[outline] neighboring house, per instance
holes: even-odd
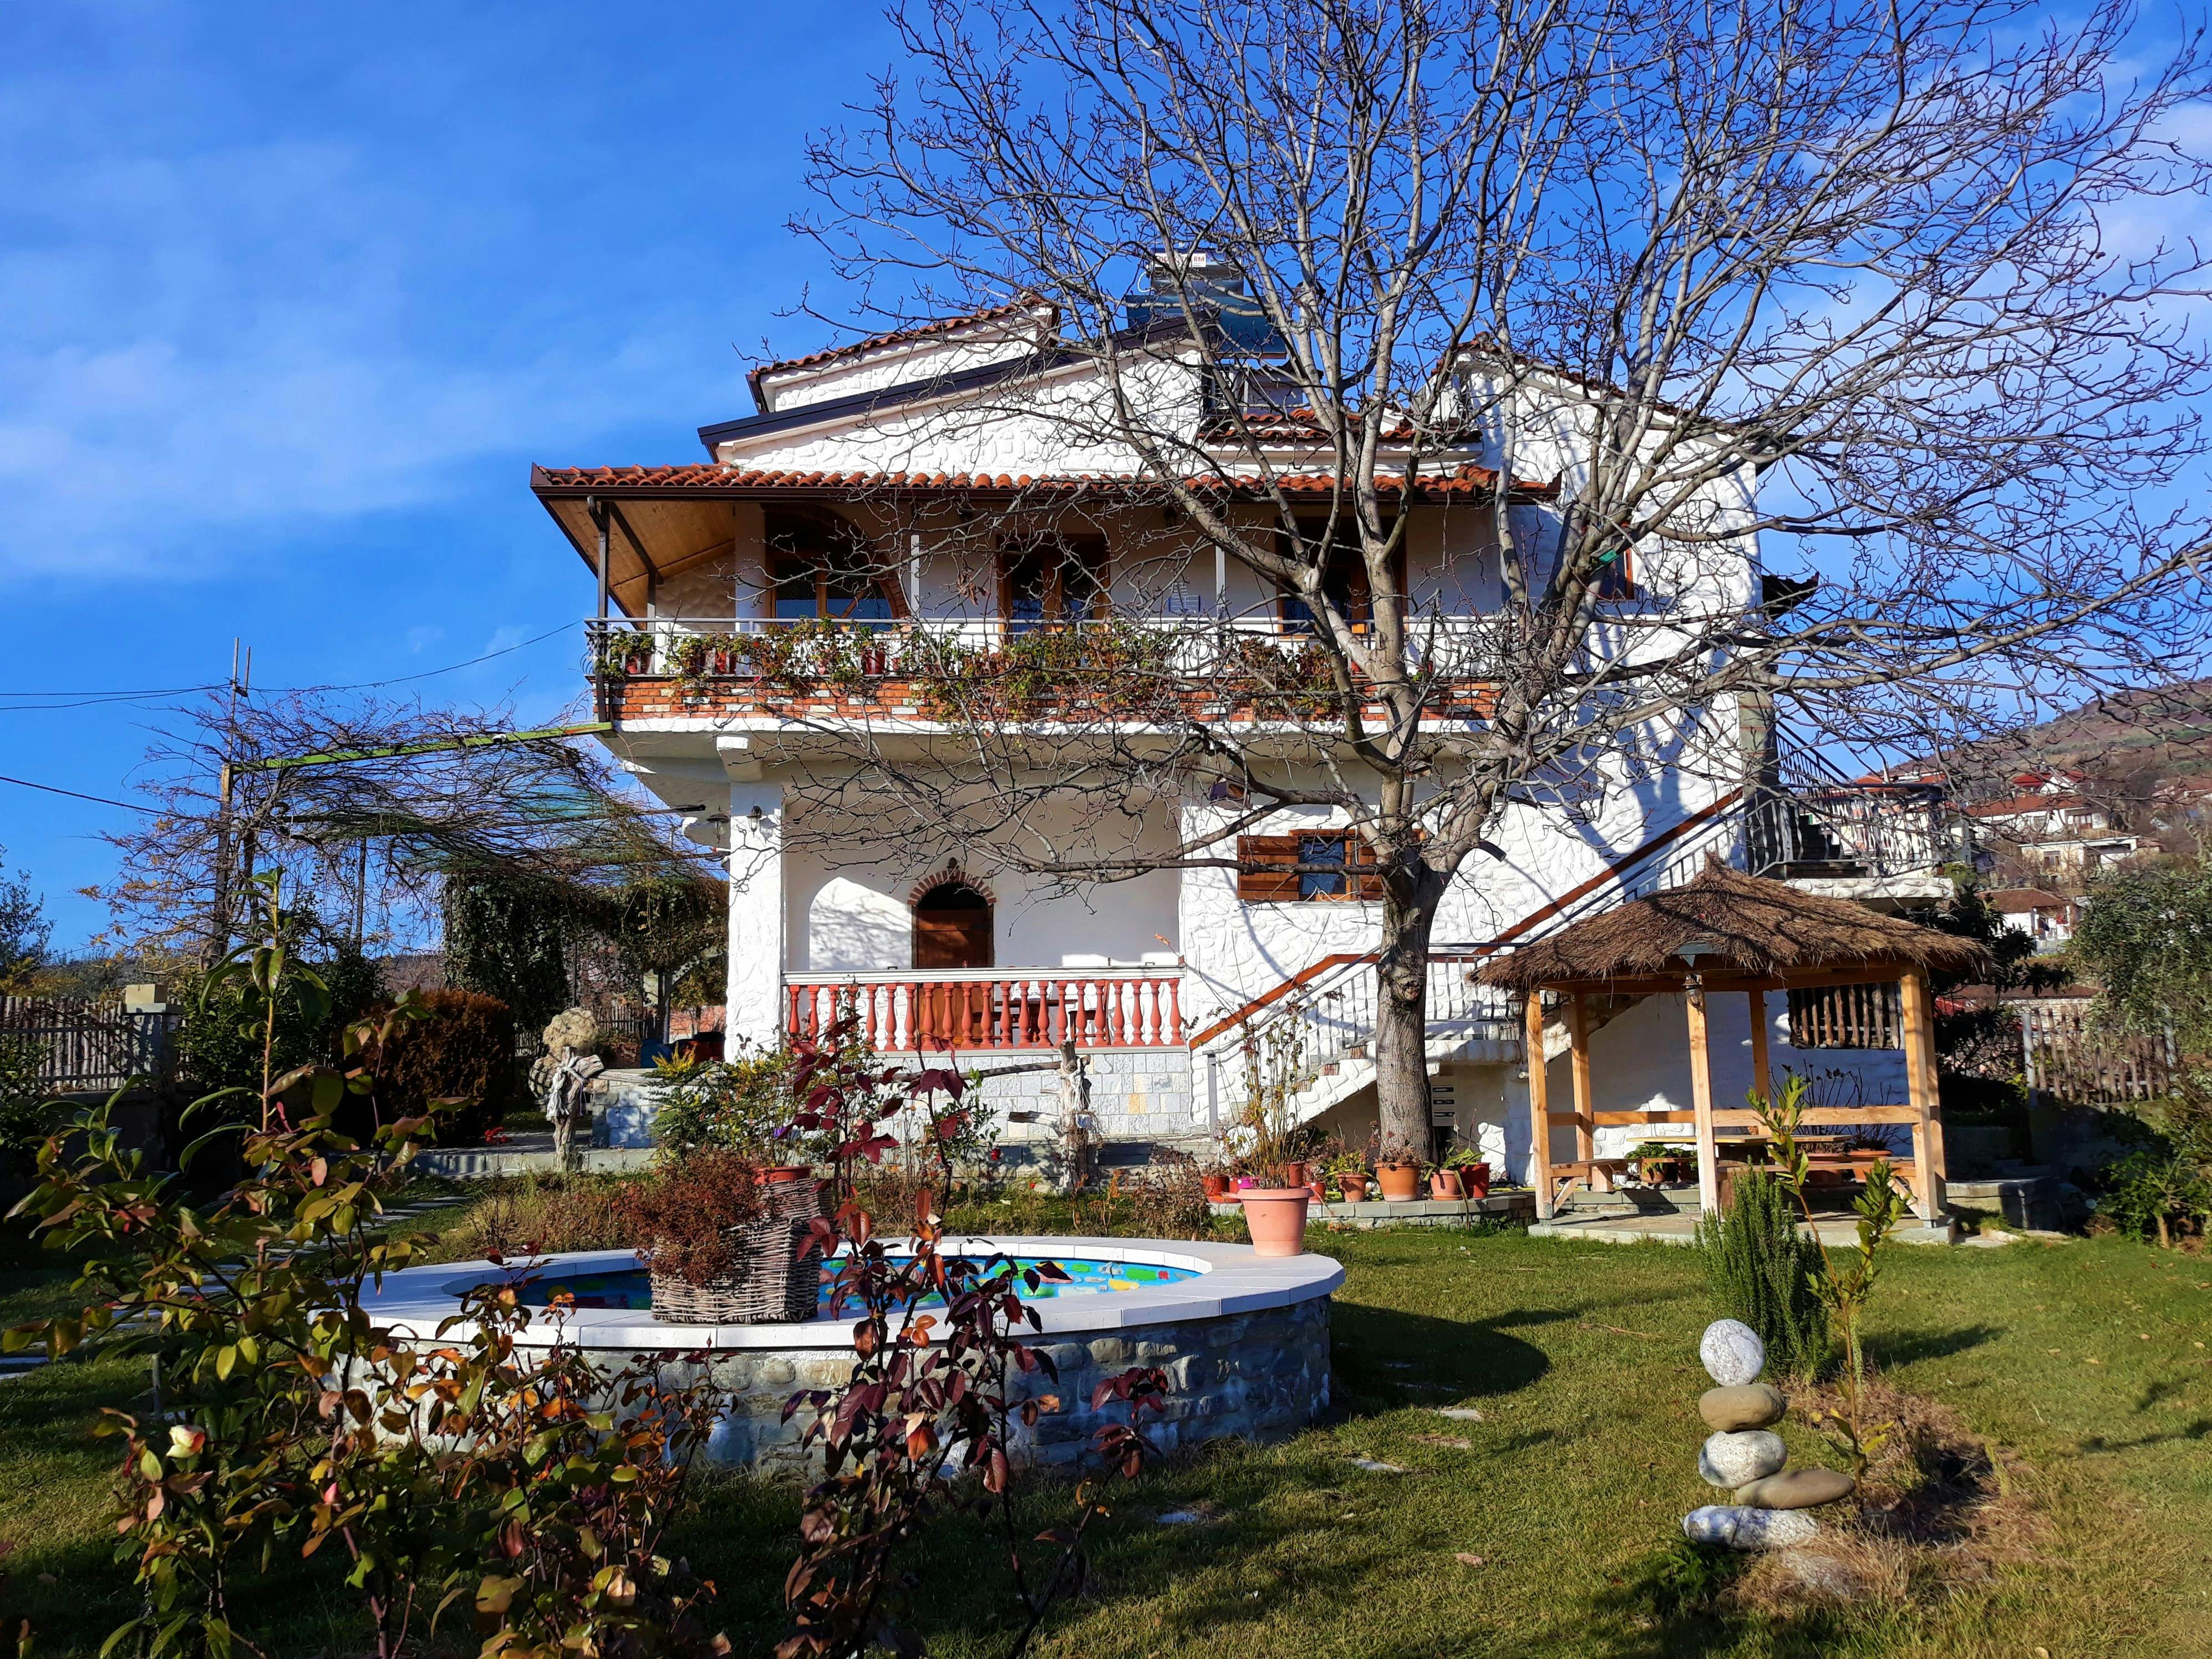
[[[1163,870],[1073,895],[1017,875],[919,863],[896,832],[853,823],[832,839],[808,823],[797,785],[861,729],[910,767],[926,767],[935,732],[919,688],[933,641],[975,647],[1111,617],[1209,641],[1296,640],[1303,612],[1243,567],[1193,544],[1138,477],[1134,458],[1099,444],[1079,450],[1015,397],[1080,397],[1095,369],[1054,357],[1059,320],[1049,307],[1019,302],[752,370],[753,412],[700,429],[708,459],[691,465],[535,470],[532,487],[599,582],[601,616],[590,627],[609,749],[705,843],[729,850],[732,902],[726,1028],[732,1050],[817,1026],[849,987],[879,1048],[902,1056],[951,1044],[964,1066],[1045,1060],[1063,1036],[1086,1052],[1096,1129],[1110,1142],[1198,1144],[1232,1119],[1242,1097],[1244,1021],[1294,1018],[1306,1034],[1300,1114],[1364,1139],[1375,1112],[1369,1048],[1379,910],[1340,821],[1287,811],[1238,843],[1239,869]],[[1577,811],[1517,805],[1451,889],[1435,930],[1431,1048],[1441,1134],[1456,1134],[1516,1175],[1529,1147],[1518,1010],[1470,978],[1481,954],[1695,872],[1708,854],[1822,882],[1832,891],[1929,874],[1943,860],[1926,788],[1860,789],[1824,778],[1816,800],[1765,779],[1741,709],[1709,708],[1677,740],[1708,763],[1625,780]],[[1559,439],[1601,393],[1565,375],[1533,380],[1512,411],[1517,477],[1501,476],[1495,434],[1431,473],[1412,510],[1405,578],[1439,640],[1466,637],[1504,599],[1492,502],[1501,490],[1536,539],[1574,453]],[[1638,1004],[1598,1032],[1606,1109],[1680,1109],[1690,1090],[1681,1013]],[[1164,393],[1184,400],[1199,449],[1225,397],[1270,415],[1275,464],[1323,509],[1334,481],[1314,471],[1311,423],[1277,407],[1265,374],[1206,385],[1195,364]],[[828,627],[863,640],[843,680],[800,687],[757,668],[780,637]],[[1623,570],[1619,600],[1657,580],[1739,604],[1763,580],[1748,536],[1687,571]],[[1795,1063],[1859,1099],[1902,1099],[1902,1054],[1881,1049],[1808,1053]],[[1054,1079],[1040,1067],[995,1085],[1020,1139],[1054,1133]],[[1160,854],[1237,810],[1211,796],[1149,805],[1145,842]],[[1715,1025],[1724,1093],[1748,1084],[1748,1031]],[[1710,502],[1716,522],[1741,521],[1755,484],[1747,471]],[[1073,807],[1062,823],[1036,816],[1024,828],[1041,837],[1081,833]],[[1470,680],[1453,693],[1471,729],[1487,688]],[[1775,1066],[1793,1064],[1789,1012],[1776,1011]],[[1224,447],[1209,479],[1234,499],[1241,477]],[[1273,510],[1257,499],[1237,508],[1264,535]],[[1885,813],[1918,828],[1869,836]],[[1717,755],[1753,775],[1715,776]]]
[[[2025,772],[2008,780],[2013,793],[2004,798],[1966,805],[1964,812],[1983,835],[2008,844],[2028,870],[2084,878],[2102,866],[2134,856],[2141,844],[2139,837],[2120,830],[2112,811],[2087,799],[2081,792],[2084,775],[2075,772]]]
[[[1986,902],[2012,926],[2033,939],[2039,951],[2057,951],[2070,938],[2078,915],[2077,900],[2036,888],[2011,887],[1991,890],[1986,893]]]

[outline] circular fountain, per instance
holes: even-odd
[[[1027,1339],[1057,1367],[1057,1380],[1034,1379],[1030,1392],[1055,1394],[1061,1404],[1020,1437],[1017,1454],[1046,1465],[1078,1462],[1106,1416],[1090,1411],[1091,1385],[1133,1364],[1158,1365],[1168,1374],[1171,1401],[1166,1418],[1146,1431],[1164,1449],[1230,1436],[1261,1439],[1289,1434],[1313,1421],[1328,1405],[1328,1297],[1344,1280],[1342,1267],[1327,1256],[1258,1257],[1249,1246],[1198,1242],[1094,1237],[965,1237],[947,1243],[969,1260],[1053,1261],[1071,1276],[1029,1297],[1043,1328]],[[826,1294],[814,1320],[792,1323],[687,1326],[653,1319],[646,1274],[629,1249],[551,1255],[528,1262],[438,1264],[393,1273],[364,1304],[372,1318],[405,1336],[428,1340],[473,1286],[518,1279],[525,1302],[543,1306],[564,1291],[574,1304],[559,1321],[540,1315],[520,1338],[526,1344],[565,1340],[611,1372],[643,1354],[678,1352],[707,1366],[731,1402],[707,1452],[718,1463],[799,1469],[817,1460],[782,1409],[793,1392],[840,1386],[851,1371],[853,1314],[829,1316]]]

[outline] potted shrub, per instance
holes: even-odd
[[[1431,1199],[1440,1200],[1459,1200],[1466,1196],[1456,1169],[1448,1165],[1430,1167],[1429,1176]]]
[[[1240,1120],[1227,1137],[1240,1165],[1257,1184],[1247,1186],[1240,1180],[1238,1194],[1255,1253],[1267,1257],[1302,1255],[1307,1213],[1314,1198],[1301,1156],[1306,1137],[1290,1120],[1290,1101],[1299,1079],[1298,1050],[1304,1038],[1296,1020],[1287,1020],[1249,1038],[1245,1052],[1247,1093]]]
[[[1491,1182],[1490,1166],[1474,1148],[1455,1147],[1447,1156],[1445,1166],[1457,1175],[1464,1198],[1477,1199],[1487,1196]]]
[[[1421,1167],[1410,1148],[1395,1139],[1382,1142],[1377,1148],[1373,1167],[1382,1198],[1386,1201],[1407,1201],[1416,1197]]]
[[[1369,1182],[1364,1161],[1358,1154],[1346,1151],[1333,1158],[1328,1166],[1328,1174],[1335,1179],[1345,1200],[1352,1203],[1364,1200]]]
[[[820,1258],[818,1245],[797,1254],[799,1241],[819,1211],[814,1182],[798,1180],[764,1184],[757,1164],[736,1152],[709,1147],[678,1159],[623,1190],[616,1204],[617,1220],[649,1274],[655,1319],[693,1325],[810,1320],[815,1314],[818,1293]]]

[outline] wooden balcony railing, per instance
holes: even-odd
[[[860,1032],[878,1051],[888,1053],[1054,1048],[1071,1040],[1079,1049],[1182,1048],[1187,1040],[1180,1006],[1180,973],[1171,970],[1030,969],[787,974],[785,1029],[792,1036],[817,1036],[848,1009],[858,1018]]]

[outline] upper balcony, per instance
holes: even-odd
[[[601,717],[616,722],[782,723],[957,727],[974,723],[1167,728],[1192,720],[1294,729],[1327,724],[1337,707],[1327,659],[1302,624],[1277,618],[1188,616],[1038,622],[982,618],[804,619],[661,617],[587,621],[586,659]],[[1482,720],[1492,709],[1495,684],[1473,672],[1481,646],[1480,617],[1421,615],[1411,632],[1407,667],[1428,681],[1431,716],[1447,720]]]

